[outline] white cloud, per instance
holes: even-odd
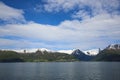
[[[90,16],[88,12],[83,10],[79,10],[81,11],[75,12],[76,13],[71,16],[74,18],[78,18],[79,20],[79,18],[83,19],[87,19],[91,17]]]
[[[46,43],[47,42],[58,43],[54,45],[53,44],[49,44],[48,46],[45,44],[41,45],[44,47],[51,47],[53,48],[57,47],[58,49],[61,48],[66,48],[73,49],[75,48],[88,49],[92,46],[93,48],[104,47],[112,41],[116,40],[120,40],[120,25],[119,20],[120,22],[120,16],[114,15],[116,16],[112,16],[108,14],[101,14],[103,15],[98,15],[92,18],[83,20],[84,21],[75,20],[71,20],[73,21],[67,20],[62,22],[58,25],[57,26],[47,25],[39,24],[34,22],[30,22],[26,24],[11,24],[0,26],[1,27],[0,30],[1,33],[0,34],[1,37],[8,36],[15,36],[19,37],[32,39],[40,41],[42,40],[43,41]],[[33,42],[33,44],[29,46],[35,46],[40,43],[38,42],[39,43]],[[1,41],[0,43],[2,43]],[[39,44],[38,46],[40,46]],[[28,43],[29,45],[29,42]]]
[[[95,16],[99,14],[106,14],[104,13],[113,14],[119,14],[120,12],[118,10],[120,7],[120,1],[118,0],[46,0],[46,4],[44,5],[44,9],[49,12],[55,12],[53,11],[58,12],[63,11],[67,12],[68,11],[74,10],[74,12],[72,16],[74,18],[81,18],[83,17],[84,19],[85,15],[87,17],[91,16]],[[87,8],[85,7],[89,8],[89,11],[85,9]],[[75,8],[79,9],[76,11]],[[89,14],[87,13],[90,12]]]
[[[61,49],[74,49],[79,48],[85,50],[85,49],[94,48],[104,47],[109,44],[114,42],[111,41],[113,41],[120,40],[120,16],[119,16],[117,11],[115,11],[113,10],[118,9],[119,5],[118,0],[109,0],[111,1],[105,0],[91,0],[93,1],[87,0],[47,0],[47,4],[44,5],[45,10],[51,12],[56,11],[58,12],[63,10],[66,12],[75,8],[76,7],[78,7],[80,9],[76,12],[71,16],[75,18],[80,18],[84,19],[82,21],[76,20],[68,20],[62,21],[59,25],[53,26],[54,25],[49,25],[41,24],[33,22],[27,22],[24,24],[12,24],[0,25],[0,47],[3,48],[7,48],[11,47],[16,48],[31,48],[37,47],[37,48],[41,47],[56,49],[54,48]],[[8,6],[3,3],[0,3],[0,19],[5,20],[9,20],[9,21],[13,19],[24,20],[23,11]],[[89,6],[90,9],[91,7],[92,14],[95,15],[91,18],[89,18],[90,16],[87,12],[83,10],[85,6]],[[4,39],[5,36],[13,36],[22,38],[25,40],[18,40]],[[114,11],[112,13],[108,13],[108,11],[112,11],[110,10]],[[39,42],[34,42],[34,40],[36,40]],[[50,44],[47,43],[51,42],[50,43]],[[28,40],[29,38],[29,42]]]
[[[57,12],[62,10],[67,11],[72,10],[76,5],[77,3],[78,5],[78,0],[73,0],[75,1],[71,0],[46,0],[46,4],[44,6],[45,10],[50,12],[54,11],[58,11]]]
[[[8,6],[2,2],[0,2],[0,20],[6,21],[14,23],[14,22],[19,21],[25,22],[24,16],[23,15],[24,11],[19,9],[11,8],[13,7]]]
[[[52,49],[54,46],[41,42],[35,42],[27,40],[21,40],[23,39],[19,40],[15,40],[9,39],[0,38],[0,49],[14,49],[18,50],[23,49],[31,49],[36,48],[36,49],[40,48],[43,49],[43,47],[47,48]]]
[[[41,5],[37,5],[33,8],[34,10],[34,11],[38,12],[42,12],[43,10],[43,6]]]

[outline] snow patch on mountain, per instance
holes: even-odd
[[[93,56],[98,54],[99,53],[99,49],[93,49],[89,50],[83,51],[86,55],[93,55]]]
[[[120,44],[112,44],[110,45],[105,49],[120,49]]]
[[[58,50],[57,52],[63,53],[72,54],[72,52],[75,50]]]
[[[44,51],[53,52],[57,52],[69,54],[73,54],[71,53],[75,50],[58,50],[58,51],[46,49],[47,48],[34,48],[32,49],[15,49],[11,51],[13,51],[21,53],[33,53],[37,51],[37,50]],[[9,50],[8,48],[7,50]],[[10,50],[11,50],[11,49],[10,48]]]
[[[14,51],[21,53],[33,53],[37,51],[37,50],[44,51],[52,52],[53,51],[45,48],[35,48],[31,49],[21,49],[11,50]]]

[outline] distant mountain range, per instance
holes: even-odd
[[[102,50],[98,49],[94,49],[85,51],[81,51],[80,49],[70,50],[61,50],[57,51],[49,50],[45,48],[37,49],[33,49],[17,50],[0,50],[0,62],[6,60],[4,61],[8,60],[6,61],[12,60],[12,61],[16,60],[21,61],[21,60],[23,61],[27,61],[27,62],[31,61],[35,62],[34,61],[36,62],[37,60],[38,62],[43,61],[79,61],[77,60],[82,61],[120,61],[120,44],[113,44],[106,47],[106,48]],[[13,57],[10,56],[14,55],[13,56]],[[12,59],[13,58],[15,59]]]
[[[34,48],[32,49],[18,49],[14,50],[16,49],[12,50],[11,51],[14,51],[20,53],[26,53],[24,52],[29,53],[33,53],[37,51],[38,50],[52,52],[60,52],[61,53],[72,54],[74,50],[75,51],[77,49],[69,50],[60,50],[56,51],[47,49],[46,48],[42,48],[36,49],[38,48]],[[84,54],[89,55],[97,55],[99,53],[99,49],[93,49],[89,50],[83,51]],[[9,48],[8,50],[9,52],[10,50]],[[4,49],[3,48],[3,50],[4,50]],[[5,48],[5,50],[6,50],[6,49]]]
[[[82,61],[120,61],[120,44],[114,44],[110,45],[104,49],[102,50],[97,49],[99,50],[90,50],[83,52],[78,49],[74,50],[72,54],[73,55],[77,58]],[[90,52],[92,53],[89,53]]]

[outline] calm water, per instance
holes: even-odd
[[[38,63],[0,63],[0,80],[120,80],[120,63],[118,62],[42,62]]]

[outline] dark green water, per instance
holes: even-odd
[[[120,80],[120,63],[118,62],[42,62],[38,63],[0,63],[0,80]]]

